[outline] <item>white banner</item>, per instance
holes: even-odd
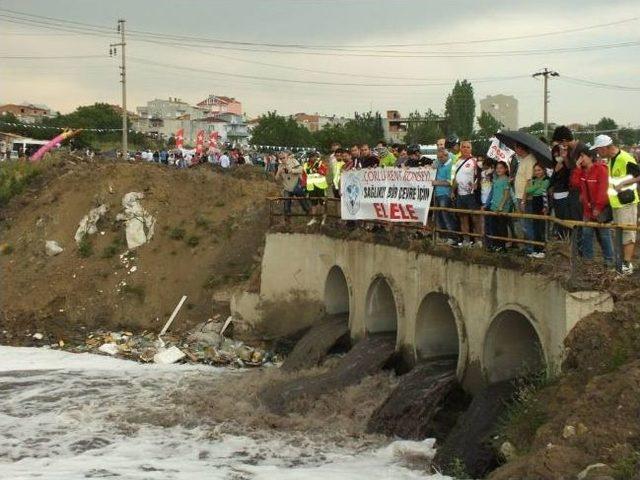
[[[500,142],[496,137],[491,137],[491,144],[487,152],[487,157],[491,158],[497,161],[503,161],[510,165],[511,159],[515,152],[511,149],[505,145]]]
[[[341,175],[341,218],[348,220],[381,220],[391,222],[419,222],[426,224],[433,191],[432,181],[435,180],[436,169],[432,167],[403,169],[395,168],[380,168],[343,171]]]

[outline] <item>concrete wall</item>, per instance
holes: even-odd
[[[595,310],[610,311],[614,305],[609,295],[596,292],[569,293],[558,283],[544,276],[450,260],[382,245],[336,239],[320,235],[288,234],[268,234],[263,258],[260,302],[287,302],[290,306],[295,296],[303,292],[310,301],[322,302],[330,314],[348,310],[352,337],[357,340],[368,333],[397,330],[397,347],[409,361],[446,355],[458,355],[458,375],[468,389],[473,390],[486,383],[513,377],[524,368],[538,369],[544,363],[552,373],[558,368],[563,356],[563,342],[567,334],[580,319]],[[239,301],[233,313],[257,324],[263,321],[259,307],[242,309]],[[301,318],[308,322],[308,308],[299,304]]]

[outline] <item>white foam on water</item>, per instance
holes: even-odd
[[[431,458],[435,452],[432,441],[417,442],[401,441],[373,447],[368,443],[337,446],[329,437],[323,441],[285,432],[247,431],[246,435],[225,433],[223,425],[211,425],[204,417],[201,422],[162,422],[177,408],[189,409],[189,404],[179,406],[165,401],[171,391],[187,384],[192,388],[200,382],[214,385],[233,375],[224,369],[181,365],[160,366],[144,365],[100,355],[70,353],[45,349],[0,347],[0,478],[15,479],[77,480],[91,478],[119,478],[136,480],[163,479],[304,480],[447,479],[438,475],[427,477],[423,471],[413,469],[403,463],[406,456]]]

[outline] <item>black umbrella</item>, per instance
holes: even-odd
[[[516,143],[526,147],[545,167],[552,168],[555,166],[552,156],[550,147],[538,138],[526,132],[520,131],[501,131],[495,135],[499,140],[513,150]]]

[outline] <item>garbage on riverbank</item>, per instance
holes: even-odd
[[[98,330],[88,334],[83,344],[69,345],[64,349],[73,352],[87,352],[112,356],[145,363],[155,362],[165,364],[178,363],[198,363],[219,366],[258,367],[269,363],[279,363],[280,359],[271,352],[250,346],[242,342],[228,338],[221,334],[224,325],[210,319],[192,330],[185,338],[168,333],[160,339],[155,332],[144,332],[137,334],[126,331],[114,331]]]

